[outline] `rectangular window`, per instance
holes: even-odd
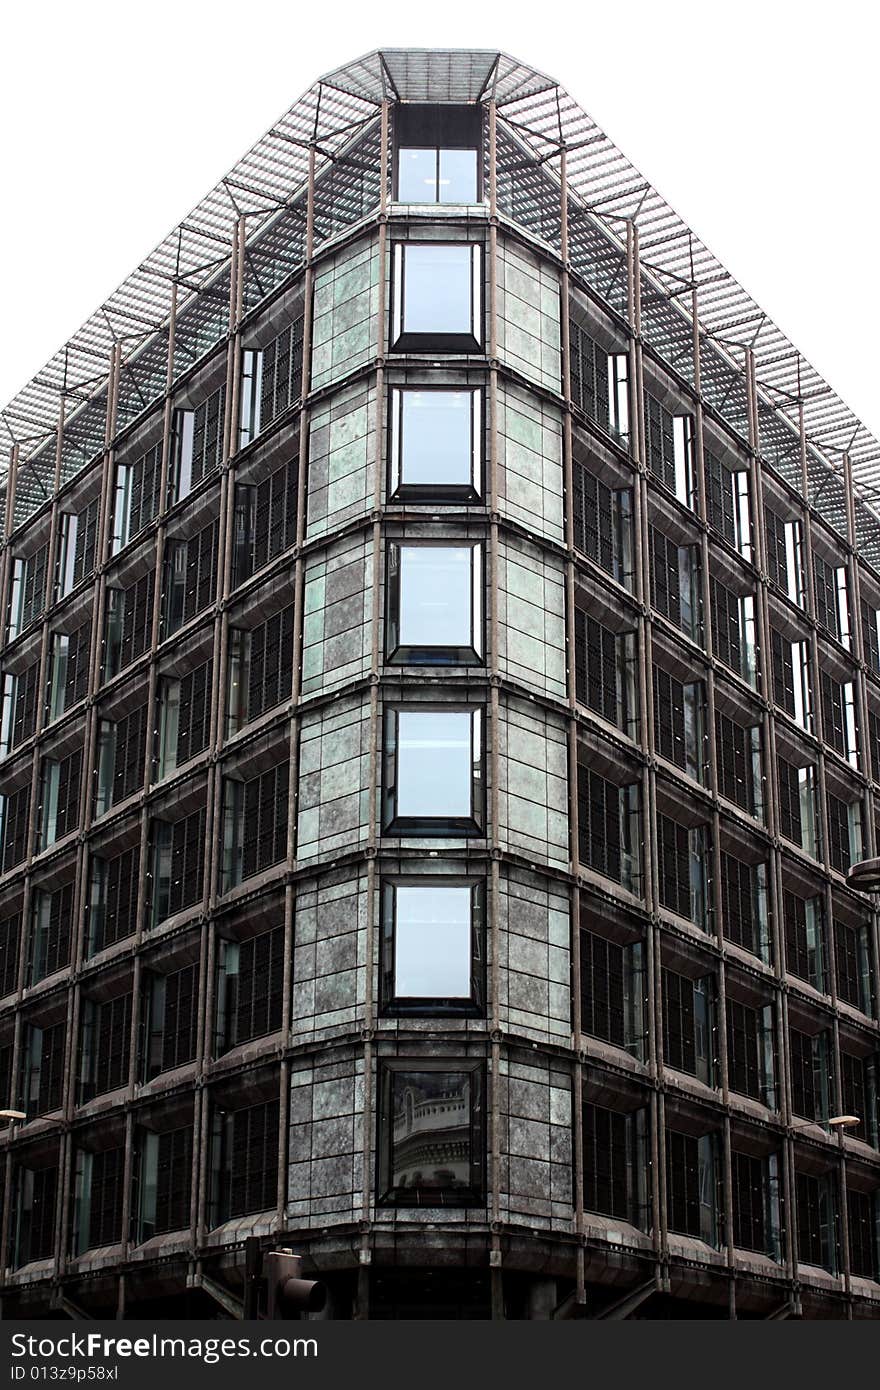
[[[115,721],[99,719],[98,726],[94,814],[97,818],[144,787],[147,741],[147,702]]]
[[[872,983],[870,940],[870,931],[867,924],[853,926],[840,921],[834,921],[834,929],[837,992],[840,999],[869,1015],[873,1014],[874,994]]]
[[[668,1228],[672,1232],[697,1238],[713,1246],[717,1241],[718,1179],[715,1135],[697,1137],[666,1129],[667,1207]]]
[[[21,912],[0,920],[0,998],[3,998],[15,991],[17,987],[19,952],[19,945],[21,934]]]
[[[208,746],[210,731],[213,662],[209,660],[180,678],[161,677],[158,686],[158,731],[155,741],[155,779],[160,780],[169,776]]]
[[[50,643],[48,693],[48,720],[54,721],[88,694],[91,635],[91,625],[88,621],[70,634],[57,632],[51,634]]]
[[[124,1197],[125,1148],[114,1148],[93,1153],[81,1150],[77,1152],[76,1163],[73,1240],[75,1254],[81,1254],[87,1250],[118,1244],[122,1237],[121,1219]]]
[[[828,1033],[824,1032],[812,1036],[790,1027],[789,1032],[789,1047],[791,1063],[791,1104],[793,1115],[811,1121],[823,1121],[829,1116],[829,1100],[831,1092],[831,1065]]]
[[[612,489],[576,461],[573,465],[573,506],[574,546],[627,589],[632,589],[632,489]]]
[[[858,766],[858,746],[855,701],[855,687],[852,681],[841,683],[833,679],[828,672],[823,670],[820,674],[822,705],[823,739],[854,767]]]
[[[708,828],[704,825],[689,828],[660,813],[657,818],[658,869],[660,900],[663,906],[705,928],[707,917],[707,882]]]
[[[826,990],[827,975],[825,956],[821,897],[805,899],[786,889],[783,896],[786,960],[787,971],[821,991]]]
[[[152,829],[152,854],[153,866],[152,889],[152,916],[154,925],[202,900],[203,892],[205,829],[205,808],[201,808],[175,822],[154,821]]]
[[[619,883],[630,892],[640,893],[640,788],[638,782],[619,787],[584,765],[578,765],[578,780],[579,863]]]
[[[482,247],[471,243],[399,242],[394,245],[392,321],[392,346],[396,351],[457,350],[480,350],[482,339]]]
[[[485,994],[484,909],[484,886],[482,882],[446,882],[438,879],[406,882],[386,882],[383,886],[383,923],[381,945],[382,1005],[386,1014],[430,1014],[479,1015],[484,1007]]]
[[[862,599],[861,604],[861,615],[864,659],[870,669],[876,674],[880,674],[880,612]]]
[[[800,607],[804,605],[804,569],[802,547],[802,529],[800,520],[784,521],[770,506],[765,506],[765,520],[767,563],[770,581],[784,594]]]
[[[79,824],[79,808],[82,756],[82,748],[56,760],[43,757],[41,773],[41,804],[39,810],[40,838],[40,849],[44,850],[76,829]]]
[[[482,615],[483,581],[482,547],[478,545],[393,544],[387,550],[387,590],[386,641],[388,660],[395,663],[456,664],[478,663],[482,658]]]
[[[777,761],[778,808],[780,833],[814,857],[818,857],[818,832],[815,781],[815,770],[814,766],[798,767],[780,756]]]
[[[749,491],[749,475],[747,469],[733,470],[707,450],[705,456],[705,472],[707,521],[712,529],[747,559],[751,559],[751,537]]]
[[[133,1236],[136,1245],[161,1234],[189,1229],[191,1216],[192,1128],[185,1127],[160,1133],[139,1130],[136,1148],[136,1207]]]
[[[284,978],[284,930],[280,927],[242,941],[223,940],[219,944],[216,1037],[216,1052],[218,1056],[244,1042],[276,1032],[281,1028]]]
[[[583,1154],[584,1158],[584,1206],[587,1211],[616,1218],[642,1229],[648,1229],[650,1222],[648,1203],[648,1171],[646,1157],[646,1111],[641,1109],[626,1115],[588,1102],[582,1109]]]
[[[160,1074],[174,1070],[194,1060],[197,1053],[199,1016],[199,965],[195,963],[164,975],[145,971],[143,1011],[146,1026],[142,1044],[140,1067],[143,1079],[147,1081]]]
[[[751,686],[756,685],[758,662],[758,647],[754,597],[750,594],[738,596],[713,577],[710,582],[713,654]]]
[[[3,677],[3,697],[2,730],[0,737],[0,756],[4,756],[31,737],[35,731],[40,679],[40,661],[36,660],[22,674],[5,673]]]
[[[700,680],[685,685],[655,663],[653,669],[655,751],[699,782],[703,781],[705,766],[704,743],[704,687]]]
[[[300,398],[302,389],[303,342],[304,316],[300,315],[260,350],[246,350],[243,354],[242,389],[240,416],[239,447],[243,448],[274,420]]]
[[[848,645],[849,629],[846,605],[846,572],[844,566],[835,566],[827,562],[815,552],[813,557],[816,617],[817,624],[833,638]]]
[[[222,462],[225,406],[225,386],[222,386],[192,410],[180,409],[174,411],[171,454],[168,482],[168,506],[180,501],[206,477],[218,470]]]
[[[805,730],[812,731],[812,708],[809,643],[803,640],[791,642],[771,627],[771,641],[773,656],[773,696],[775,704],[786,712]]]
[[[570,388],[572,401],[581,411],[607,431],[609,427],[610,412],[609,403],[609,355],[570,317],[569,330]]]
[[[94,572],[97,560],[97,543],[100,497],[96,497],[78,514],[61,513],[59,517],[59,529],[55,576],[55,599],[60,599],[70,592],[85,579],[90,577]]]
[[[831,866],[842,874],[846,874],[851,865],[862,858],[861,835],[861,805],[859,801],[847,803],[829,792],[827,798],[828,831],[829,839],[829,859]]]
[[[50,1258],[55,1251],[56,1220],[57,1216],[58,1168],[53,1166],[36,1169],[18,1167],[13,1170],[15,1202],[14,1239],[14,1262],[16,1266]]]
[[[279,1102],[274,1100],[227,1112],[215,1108],[213,1118],[212,1141],[212,1163],[213,1175],[211,1213],[215,1225],[239,1216],[276,1209],[278,1197],[279,1122]]]
[[[46,603],[46,586],[49,557],[48,541],[43,546],[26,558],[16,556],[12,557],[8,625],[8,641],[13,639],[43,613]]]
[[[42,1115],[61,1109],[64,1091],[66,1026],[64,1022],[41,1026],[25,1023],[21,1063],[20,1107],[31,1117]]]
[[[30,800],[30,783],[17,790],[0,794],[0,839],[2,839],[2,872],[8,872],[26,857]]]
[[[849,1238],[850,1273],[858,1277],[876,1280],[878,1272],[878,1231],[880,1227],[880,1217],[877,1191],[869,1192],[859,1191],[847,1188],[847,1210]]]
[[[769,963],[770,957],[767,880],[767,864],[750,865],[723,851],[721,857],[721,888],[725,938]]]
[[[485,1200],[485,1077],[483,1064],[477,1061],[432,1063],[417,1060],[380,1062],[379,1093],[379,1126],[377,1198],[380,1205],[419,1207],[481,1206]]]
[[[125,589],[108,588],[106,595],[107,607],[103,663],[105,679],[110,679],[137,659],[151,646],[152,637],[154,594],[154,571],[152,570]]]
[[[582,1032],[624,1048],[639,1058],[644,1058],[645,1028],[644,1014],[645,1006],[644,953],[642,941],[620,943],[581,928],[580,937],[580,991]]]
[[[780,1184],[778,1155],[772,1154],[762,1158],[734,1151],[731,1155],[732,1196],[733,1204],[733,1245],[740,1249],[759,1252],[779,1261],[782,1256],[780,1217]]]
[[[167,542],[164,566],[164,587],[162,617],[162,636],[163,640],[204,610],[214,602],[217,582],[217,557],[218,523],[215,519],[187,541],[176,540]]]
[[[636,632],[615,633],[587,614],[582,608],[575,607],[575,672],[577,700],[634,738],[637,734],[636,638]]]
[[[256,484],[235,483],[234,547],[233,560],[234,587],[238,586],[295,544],[297,532],[298,481],[298,461],[295,457]]]
[[[160,511],[160,494],[163,444],[160,439],[142,456],[133,462],[117,464],[112,545],[112,553],[116,554],[152,522]]]
[[[569,335],[570,388],[572,403],[605,431],[621,439],[627,436],[629,423],[628,392],[628,359],[625,353],[607,353],[574,320],[569,318]]]
[[[290,605],[249,631],[235,628],[229,630],[229,659],[227,735],[232,736],[242,728],[291,698],[292,693],[294,606]]]
[[[695,493],[694,460],[694,420],[690,414],[672,415],[650,392],[645,392],[645,409],[647,442],[647,464],[651,473],[671,491],[686,507],[693,508]]]
[[[775,1108],[775,1061],[772,1005],[768,1004],[754,1008],[728,997],[726,1002],[727,1028],[728,1079],[731,1090],[760,1101],[771,1108]]]
[[[796,1178],[797,1262],[825,1268],[834,1274],[838,1265],[837,1210],[834,1176],[830,1173],[819,1176],[798,1172]]]
[[[875,1148],[878,1148],[878,1058],[853,1055],[841,1049],[840,1053],[841,1073],[842,1113],[861,1117],[863,1122],[858,1137]]]
[[[474,389],[458,390],[430,388],[392,388],[390,401],[389,496],[403,500],[478,500],[481,491],[483,411],[482,392]]]
[[[472,148],[402,147],[397,151],[397,202],[418,204],[475,204],[478,200],[478,150]]]
[[[223,891],[285,860],[287,851],[289,761],[285,758],[283,762],[244,782],[224,778],[224,840]]]
[[[131,992],[103,1001],[82,999],[79,1089],[79,1104],[84,1103],[99,1095],[127,1086],[129,1072],[132,996]]]
[[[714,983],[710,977],[694,980],[667,969],[663,969],[663,1012],[664,1062],[667,1067],[696,1077],[707,1085],[714,1085]]]
[[[763,776],[760,726],[745,727],[716,709],[716,755],[718,786],[719,793],[759,820],[763,819]]]
[[[649,547],[651,574],[651,604],[655,611],[661,614],[693,640],[700,641],[702,632],[702,612],[699,551],[696,546],[678,546],[655,527],[649,525]]]
[[[483,825],[482,710],[475,708],[387,708],[385,714],[385,736],[384,829],[386,833],[416,835],[482,834]]]
[[[70,964],[71,940],[71,926],[75,919],[75,885],[70,883],[52,892],[34,891],[32,903],[32,929],[30,947],[29,983],[34,984]]]
[[[134,933],[136,929],[140,859],[140,850],[137,844],[108,860],[93,855],[90,864],[89,900],[87,912],[87,955],[91,956]]]

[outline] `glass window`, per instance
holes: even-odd
[[[481,335],[480,247],[467,243],[430,243],[398,243],[395,248],[393,345],[399,349],[426,347],[425,340],[430,338],[430,346],[449,349],[478,348]]]
[[[477,149],[400,148],[398,158],[398,202],[459,204],[476,203],[478,196]]]
[[[420,544],[416,545],[390,545],[388,555],[388,660],[400,662],[478,662],[482,651],[482,568],[480,547],[471,545],[448,546]]]
[[[414,709],[391,709],[386,712],[386,746],[385,830],[393,833],[476,834],[481,831],[481,714],[477,709],[434,708]]]
[[[394,389],[391,398],[390,492],[396,496],[477,498],[480,490],[481,395],[476,390],[412,389]]]
[[[443,1063],[403,1062],[385,1062],[381,1074],[380,1141],[378,1200],[383,1205],[430,1207],[481,1205],[484,1200],[485,1145],[484,1074],[481,1062]]]
[[[432,880],[406,883],[386,882],[383,886],[382,982],[384,1008],[387,1012],[480,1013],[483,996],[483,895],[481,883]]]

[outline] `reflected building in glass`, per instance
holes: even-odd
[[[231,1317],[241,1311],[246,1241],[293,1248],[328,1288],[327,1318],[865,1318],[880,1314],[876,905],[847,884],[849,866],[878,849],[880,778],[880,526],[875,509],[879,444],[577,104],[551,78],[500,52],[383,50],[317,81],[2,413],[11,451],[2,481],[0,711],[0,1106],[25,1115],[0,1129],[4,1316]]]

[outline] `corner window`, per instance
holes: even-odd
[[[482,1012],[484,996],[484,895],[482,882],[424,880],[405,882],[386,882],[383,886],[382,964],[381,969],[383,1009],[388,1014],[419,1013],[477,1015]]]
[[[391,544],[388,551],[387,651],[389,661],[435,664],[444,663],[476,664],[482,658],[482,549],[477,545]]]
[[[482,336],[481,247],[470,243],[397,243],[394,249],[392,347],[397,350],[435,350],[464,351],[480,349]]]
[[[483,1063],[477,1061],[432,1063],[419,1060],[384,1062],[380,1082],[378,1202],[382,1205],[421,1207],[453,1207],[481,1205],[485,1199],[485,1120]]]
[[[389,493],[396,498],[476,500],[480,495],[482,400],[479,390],[415,389],[393,388],[391,394],[391,420]]]
[[[385,745],[384,829],[386,833],[418,835],[482,834],[482,799],[481,711],[474,708],[428,707],[417,709],[394,708],[386,710]]]
[[[477,149],[401,148],[398,153],[398,176],[397,201],[411,203],[471,204],[478,202],[478,162]]]

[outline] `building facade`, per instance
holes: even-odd
[[[296,1249],[330,1292],[324,1317],[877,1317],[880,1313],[876,900],[847,886],[848,867],[877,850],[880,788],[880,524],[869,502],[878,445],[557,83],[498,52],[389,51],[369,55],[316,83],[2,414],[11,449],[3,493],[0,810],[0,1103],[24,1114],[1,1131],[3,1316],[235,1316],[248,1237]]]

